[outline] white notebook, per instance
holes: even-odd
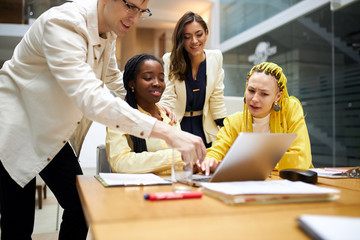
[[[329,216],[325,215],[305,215],[300,216],[297,220],[299,227],[313,239],[317,239],[336,240],[341,239],[352,240],[359,239],[360,218],[356,217]]]
[[[168,185],[172,183],[168,181],[167,181],[160,177],[156,175],[151,173],[143,174],[132,174],[112,173],[99,173],[99,175],[95,176],[105,187],[118,186],[133,186],[154,185]]]

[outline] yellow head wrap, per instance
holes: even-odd
[[[247,75],[247,82],[254,72],[264,72],[271,75],[277,80],[277,84],[282,94],[278,103],[281,108],[279,112],[272,111],[270,119],[270,125],[274,125],[272,130],[276,133],[280,133],[287,132],[287,127],[285,117],[285,112],[287,111],[289,98],[296,99],[298,102],[299,100],[294,97],[289,97],[286,85],[287,79],[281,67],[274,63],[270,62],[264,62],[254,66]],[[246,103],[244,103],[244,112],[243,117],[246,124],[246,128],[248,131],[248,122],[252,123],[252,116],[248,113],[248,109]],[[244,98],[246,95],[246,88],[245,90]],[[252,125],[250,125],[251,130],[252,132]],[[283,123],[281,127],[281,122]],[[247,89],[247,83],[246,86]]]

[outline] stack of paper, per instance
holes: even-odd
[[[316,186],[302,182],[294,182],[286,180],[274,180],[272,181],[253,181],[231,182],[207,183],[202,183],[202,191],[206,194],[221,200],[230,205],[241,204],[262,204],[281,203],[298,202],[321,201],[328,201],[336,199],[338,196],[339,191],[335,189]]]

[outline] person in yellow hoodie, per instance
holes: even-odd
[[[155,138],[143,139],[112,128],[107,128],[106,145],[106,150],[109,162],[113,172],[128,173],[144,173],[167,174],[171,174],[171,164],[173,156],[173,150],[168,146],[164,140]],[[125,101],[132,107],[139,110],[139,111],[167,124],[172,125],[171,120],[161,108],[156,105],[159,101],[166,86],[164,77],[164,70],[161,61],[152,55],[146,54],[140,54],[133,57],[126,63],[123,78],[124,85],[126,93]],[[177,161],[182,161],[180,152],[174,150]],[[174,128],[180,129],[180,125],[178,121],[174,126]]]
[[[274,63],[268,62],[264,62],[253,67],[247,76],[246,88],[244,96],[244,108],[243,112],[238,112],[225,118],[223,127],[218,132],[216,141],[213,143],[212,147],[207,149],[207,154],[204,161],[196,163],[198,170],[204,172],[207,176],[210,172],[214,172],[222,160],[240,132],[269,133],[296,133],[297,136],[295,140],[276,166],[274,170],[279,170],[291,168],[300,169],[304,169],[313,168],[310,141],[302,106],[299,100],[295,97],[289,96],[286,85],[287,81],[286,77],[281,67]]]

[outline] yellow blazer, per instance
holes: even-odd
[[[215,141],[218,130],[218,128],[214,120],[226,117],[226,110],[224,100],[224,86],[223,82],[224,78],[224,71],[222,67],[223,57],[220,50],[204,50],[206,57],[206,69],[207,81],[205,101],[203,109],[203,128],[207,142],[209,143]],[[176,115],[180,123],[185,113],[186,103],[186,88],[185,81],[180,81],[176,79],[169,79],[170,57],[170,53],[166,53],[163,57],[166,86],[165,92],[163,94],[160,103],[170,108]]]
[[[274,117],[276,113],[272,110],[270,117],[270,133],[296,133],[297,135],[295,140],[276,166],[275,169],[279,170],[288,168],[305,169],[313,168],[312,160],[311,147],[308,131],[304,117],[304,113],[301,104],[297,101],[293,99],[289,99],[289,107],[285,114],[286,118],[285,117],[286,125],[281,118],[280,128],[276,132]],[[213,143],[212,147],[207,149],[207,153],[206,158],[214,158],[218,161],[222,160],[240,132],[246,132],[246,124],[243,120],[243,112],[237,112],[227,117],[224,121],[224,127],[222,127],[217,136],[217,140]],[[248,131],[253,133],[252,124],[252,118],[249,113]],[[286,129],[282,126],[287,125]]]

